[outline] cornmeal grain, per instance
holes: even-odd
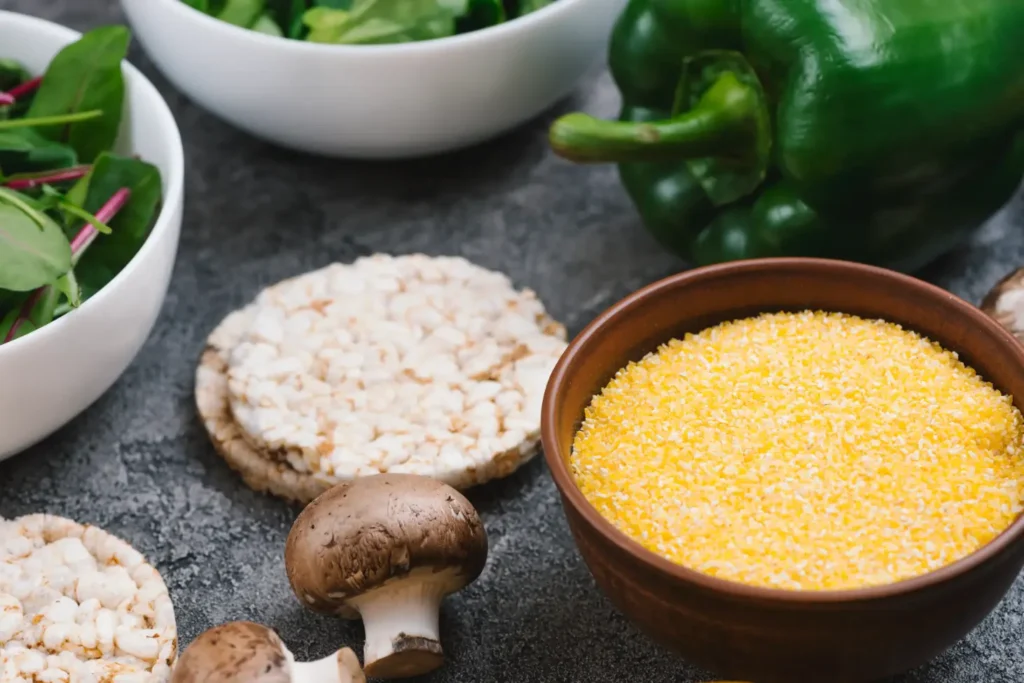
[[[603,516],[648,549],[682,565],[724,579],[766,587],[809,590],[853,588],[894,582],[940,568],[980,548],[1009,526],[1022,509],[1024,494],[1024,420],[1014,404],[948,350],[895,324],[832,312],[777,313],[725,323],[669,343],[620,371],[589,406],[575,441],[570,465],[579,488]]]

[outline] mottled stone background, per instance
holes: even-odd
[[[195,415],[191,395],[194,366],[206,334],[224,314],[249,300],[261,286],[302,271],[376,251],[460,254],[486,266],[506,271],[518,284],[534,288],[573,333],[606,306],[636,288],[683,267],[646,237],[610,167],[579,168],[557,161],[545,148],[546,116],[493,143],[453,155],[411,163],[363,164],[316,159],[275,149],[226,126],[174,91],[136,46],[131,57],[166,96],[183,132],[187,156],[187,206],[179,259],[161,320],[137,360],[107,395],[57,435],[0,467],[0,516],[47,511],[105,527],[135,544],[164,573],[176,606],[182,646],[206,628],[229,619],[252,619],[275,627],[300,658],[322,656],[344,643],[361,646],[361,627],[307,614],[292,596],[283,571],[282,548],[296,509],[248,490],[213,453]],[[447,602],[441,619],[449,661],[430,681],[461,683],[495,681],[688,683],[705,679],[702,673],[648,642],[625,621],[596,590],[571,541],[552,482],[539,458],[511,479],[471,494],[486,520],[491,546],[490,562],[480,580]],[[1019,683],[1024,680],[1024,582],[1020,582],[985,623],[933,664],[900,679],[900,683]],[[926,274],[929,279],[975,302],[1003,274],[1024,260],[1024,204],[1020,201],[978,233],[973,243]],[[0,8],[35,14],[81,29],[123,20],[116,0],[0,0]],[[607,76],[599,71],[584,83],[570,106],[613,115],[618,98]]]

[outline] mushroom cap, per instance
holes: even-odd
[[[245,621],[228,622],[207,630],[191,643],[179,658],[172,675],[171,683],[291,683],[290,665],[285,645],[274,631],[261,625]]]
[[[334,486],[310,503],[297,518],[287,539],[285,554],[286,570],[293,590],[305,606],[315,611],[354,618],[359,615],[345,604],[347,600],[416,570],[445,571],[456,580],[447,592],[454,592],[475,580],[485,567],[488,550],[486,532],[475,508],[463,495],[447,484],[425,476],[389,473],[360,478]]]
[[[986,295],[980,305],[981,310],[992,317],[1017,337],[1024,340],[1024,268],[1018,268],[1000,279]]]

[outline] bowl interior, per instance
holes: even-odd
[[[975,307],[948,292],[908,276],[860,264],[816,259],[765,259],[712,266],[670,277],[636,292],[604,312],[573,340],[552,375],[543,407],[543,432],[545,456],[561,494],[588,522],[619,545],[661,567],[694,580],[696,573],[661,560],[624,536],[600,516],[577,489],[568,466],[573,440],[591,400],[627,362],[638,360],[668,340],[728,320],[769,312],[820,309],[889,320],[926,336],[959,354],[960,358],[1000,390],[1013,396],[1015,405],[1024,412],[1024,349],[1008,332]],[[1024,531],[1024,520],[1020,519],[988,546],[938,572],[967,563],[1008,540],[1003,537]],[[885,587],[830,592],[835,594],[882,593],[890,589]],[[748,592],[780,597],[781,592],[771,589],[752,589]],[[708,576],[705,582],[717,585],[726,583]],[[892,586],[922,580],[922,576]],[[814,592],[817,599],[829,591]]]
[[[172,228],[170,215],[179,208],[182,201],[184,180],[184,155],[180,133],[170,109],[154,86],[132,65],[125,63],[123,69],[125,80],[125,104],[119,135],[114,148],[116,154],[135,155],[159,168],[163,187],[163,201],[160,213],[151,228],[149,236],[132,261],[105,287],[83,304],[82,309],[88,308],[129,277],[129,273],[137,268],[143,253],[153,248],[154,236]],[[37,18],[0,10],[0,58],[12,58],[22,62],[29,71],[35,74],[42,74],[54,56],[67,44],[79,38],[81,34],[68,28]],[[54,334],[61,328],[63,321],[79,312],[75,311],[30,334],[2,346],[0,355],[8,353],[45,335]]]
[[[153,85],[134,67],[126,63],[123,68],[126,86],[125,109],[119,136],[114,151],[121,154],[135,154],[158,167],[161,172],[165,195],[173,192],[178,177],[183,171],[180,134],[169,109]],[[80,33],[56,24],[32,17],[0,10],[0,58],[13,58],[23,63],[30,72],[40,75],[61,48],[80,37]]]
[[[245,40],[251,45],[259,45],[281,50],[280,54],[313,53],[350,54],[357,57],[388,54],[405,55],[444,50],[451,45],[485,43],[505,35],[530,30],[531,26],[559,16],[572,10],[573,6],[593,1],[589,0],[559,0],[537,10],[503,23],[433,40],[359,45],[316,43],[265,34],[225,22],[187,5],[180,0],[121,0],[130,4],[138,5],[141,11],[144,5],[151,9],[157,6],[165,6],[167,11],[173,12],[194,22],[204,23],[214,29],[223,31],[225,36],[232,36]],[[622,7],[626,0],[617,0]]]

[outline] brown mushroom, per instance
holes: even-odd
[[[1024,341],[1024,268],[1018,268],[1001,279],[983,299],[980,308],[1015,335],[1019,339]]]
[[[478,578],[486,563],[488,548],[485,530],[473,505],[455,489],[432,478],[407,474],[380,474],[335,485],[307,506],[296,520],[287,539],[285,561],[290,584],[301,602],[312,610],[352,619],[362,618],[365,630],[364,669],[371,678],[394,678],[419,675],[437,668],[444,662],[438,627],[440,604],[445,596],[457,591]]]
[[[325,658],[309,663],[298,663],[276,633],[265,626],[245,621],[227,623],[207,630],[192,642],[180,657],[173,671],[170,683],[365,683],[365,677],[355,653],[350,648],[344,648]]]

